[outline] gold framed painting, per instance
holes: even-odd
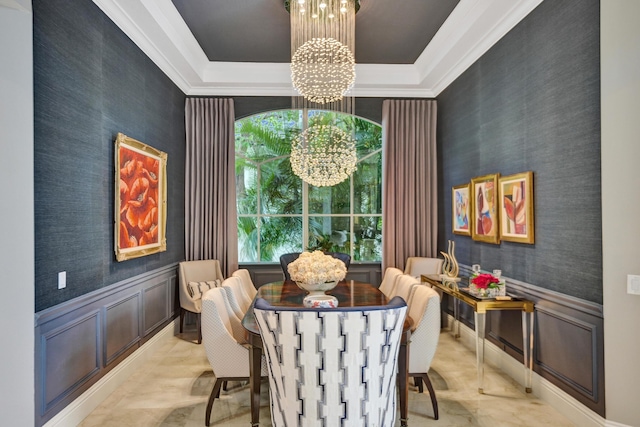
[[[471,180],[470,197],[472,200],[472,231],[471,235],[473,240],[496,244],[500,244],[499,227],[499,213],[497,205],[497,194],[499,174],[490,174],[485,176],[476,177]]]
[[[470,211],[469,183],[452,187],[452,230],[454,234],[471,236]]]
[[[115,253],[117,261],[122,261],[164,251],[166,250],[166,196],[167,192],[166,179],[166,170],[167,154],[119,132],[115,142]]]
[[[533,171],[526,172],[502,177],[499,180],[500,234],[501,240],[530,244],[535,243],[534,228]]]

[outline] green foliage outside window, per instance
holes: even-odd
[[[278,262],[280,254],[313,249],[350,253],[354,261],[379,261],[381,257],[382,205],[381,182],[382,172],[381,129],[379,125],[357,117],[340,113],[311,110],[305,119],[302,110],[282,110],[259,114],[236,121],[236,179],[240,262]],[[355,135],[358,157],[358,169],[349,179],[332,187],[316,187],[306,184],[292,172],[289,160],[292,139],[308,125],[329,123]]]

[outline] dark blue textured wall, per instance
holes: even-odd
[[[185,96],[152,62],[91,0],[33,0],[34,27],[35,229],[36,289],[35,310],[39,311],[119,281],[184,259],[184,148],[185,144],[184,107]],[[114,180],[114,140],[118,131],[168,153],[167,175],[168,181],[167,252],[121,262],[115,261],[113,232]],[[67,288],[57,290],[57,275],[59,271],[67,271]]]
[[[439,190],[441,203],[439,207],[440,229],[439,248],[445,248],[447,239],[455,239],[457,259],[466,264],[479,263],[485,270],[500,268],[506,276],[552,290],[602,304],[602,262],[600,156],[600,95],[599,0],[565,0],[544,2],[443,92],[439,95],[438,142],[440,173]],[[494,245],[472,241],[470,237],[453,235],[451,229],[451,187],[468,182],[474,177],[496,172],[506,175],[530,170],[534,171],[535,221],[535,246],[506,242]]]

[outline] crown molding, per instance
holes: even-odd
[[[289,63],[253,63],[217,62],[209,61],[173,4],[170,0],[92,0],[185,94],[196,96],[291,96],[296,94],[291,84]],[[356,82],[349,95],[361,97],[435,97],[451,83],[539,4],[544,0],[461,0],[453,12],[414,64],[356,64]],[[20,0],[0,0],[14,2]]]

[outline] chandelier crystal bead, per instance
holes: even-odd
[[[290,160],[293,172],[304,181],[312,185],[319,187],[335,185],[345,180],[356,170],[357,156],[354,138],[336,126],[328,125],[313,125],[293,139]]]

